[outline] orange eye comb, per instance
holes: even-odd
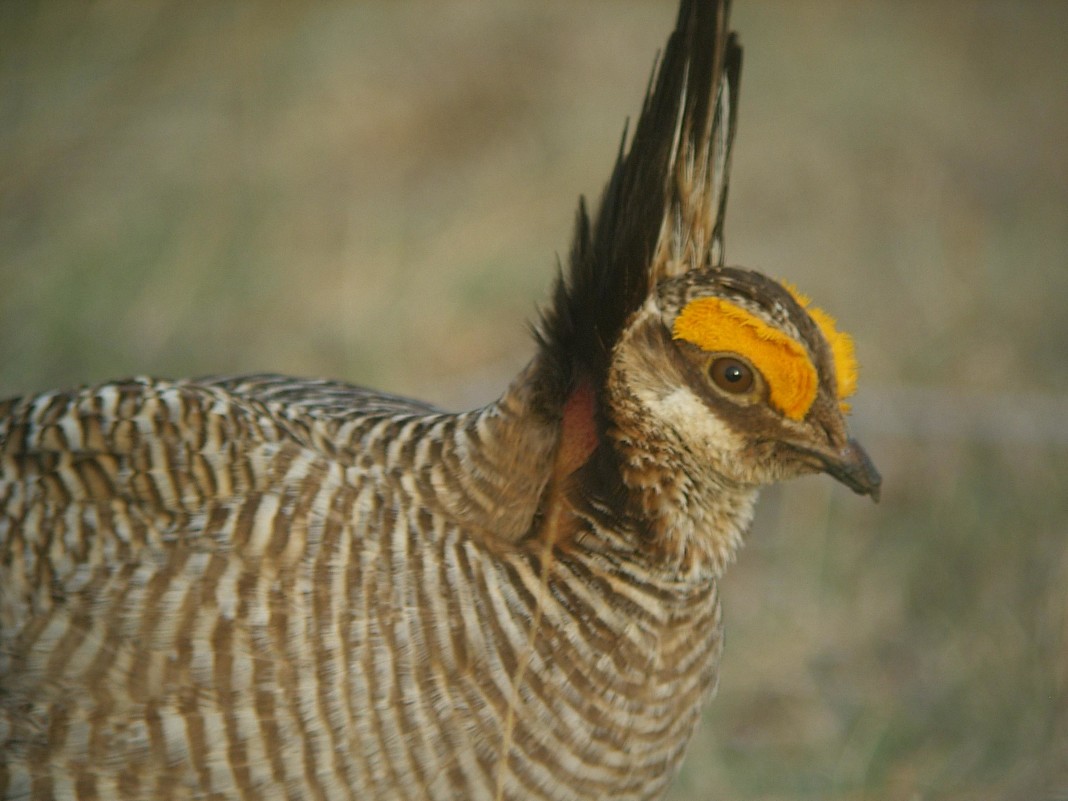
[[[678,314],[673,329],[673,338],[687,341],[707,351],[736,353],[748,359],[762,375],[768,387],[770,402],[790,419],[799,420],[805,416],[816,397],[818,386],[818,374],[803,346],[790,337],[773,328],[748,311],[726,300],[710,297],[693,300]]]
[[[770,402],[790,419],[799,420],[805,416],[815,399],[818,387],[817,372],[803,346],[741,307],[720,298],[700,298],[689,303],[676,318],[672,337],[690,342],[709,352],[732,352],[744,356],[759,370],[768,385]],[[831,349],[837,383],[837,395],[843,412],[848,412],[850,406],[845,400],[856,391],[858,368],[852,337],[837,329],[834,318],[819,307],[812,306],[809,298],[790,284],[784,286],[818,326]]]
[[[849,412],[849,404],[844,400],[855,393],[859,368],[855,353],[854,343],[850,335],[837,329],[835,319],[821,308],[811,306],[811,299],[791,284],[783,283],[784,287],[805,310],[820,329],[831,350],[834,363],[837,383],[837,393],[843,412]]]

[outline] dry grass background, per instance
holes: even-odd
[[[720,686],[671,799],[930,799],[1068,799],[1068,63],[1064,55],[1068,4],[1056,2],[737,2],[733,17],[747,51],[728,231],[728,259],[797,282],[856,335],[864,367],[854,426],[885,473],[885,500],[873,507],[824,478],[799,481],[767,493],[748,545],[724,584],[729,642]],[[490,399],[531,351],[523,325],[549,286],[556,253],[565,253],[577,194],[597,195],[611,163],[625,116],[636,114],[652,60],[671,26],[675,4],[661,0],[301,3],[53,2],[0,3],[0,396],[142,372],[175,375],[264,370],[339,377],[461,406]]]

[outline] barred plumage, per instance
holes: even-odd
[[[685,1],[629,150],[620,158],[593,226],[581,210],[569,279],[561,282],[539,332],[539,353],[498,402],[462,415],[336,383],[267,376],[170,382],[139,379],[0,403],[0,797],[11,799],[512,799],[657,798],[668,785],[715,680],[722,642],[716,579],[740,542],[761,484],[796,473],[826,469],[858,491],[876,494],[879,478],[846,431],[839,405],[842,364],[830,346],[837,333],[806,312],[802,299],[755,273],[718,266],[741,50],[726,32],[726,5]],[[722,356],[686,340],[675,323],[682,311],[706,297],[725,298],[755,321],[791,336],[818,371],[820,387],[800,421],[772,409],[759,362],[735,352],[728,368],[750,370],[759,392],[712,384],[707,365]]]
[[[536,432],[524,442],[499,439],[516,421],[517,393],[478,413],[451,416],[381,396],[359,409],[360,390],[271,378],[193,384],[140,381],[11,402],[0,408],[5,480],[4,703],[8,796],[60,797],[67,781],[84,797],[196,797],[192,790],[260,798],[485,797],[532,797],[563,778],[578,798],[617,792],[621,777],[676,760],[682,737],[665,750],[659,732],[692,728],[698,699],[713,677],[714,653],[694,630],[718,642],[714,588],[696,605],[678,582],[635,571],[622,547],[555,558],[541,547],[516,547],[486,528],[499,514],[486,503],[515,489],[516,454],[548,460],[552,441]],[[100,766],[121,758],[122,788],[108,783]],[[599,733],[576,749],[569,736],[592,725]],[[512,743],[507,776],[499,770],[506,730]],[[47,776],[29,779],[41,760]],[[449,469],[456,461],[481,471]],[[521,694],[512,677],[525,676]]]

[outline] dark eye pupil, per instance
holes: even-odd
[[[715,384],[721,389],[734,394],[742,394],[748,392],[754,385],[754,373],[752,368],[738,359],[727,357],[722,357],[714,360],[711,366],[710,375]]]

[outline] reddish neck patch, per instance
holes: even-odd
[[[554,467],[554,477],[559,480],[571,474],[585,463],[598,445],[598,436],[596,418],[596,394],[588,382],[583,382],[573,390],[564,404],[561,429],[561,437]]]

